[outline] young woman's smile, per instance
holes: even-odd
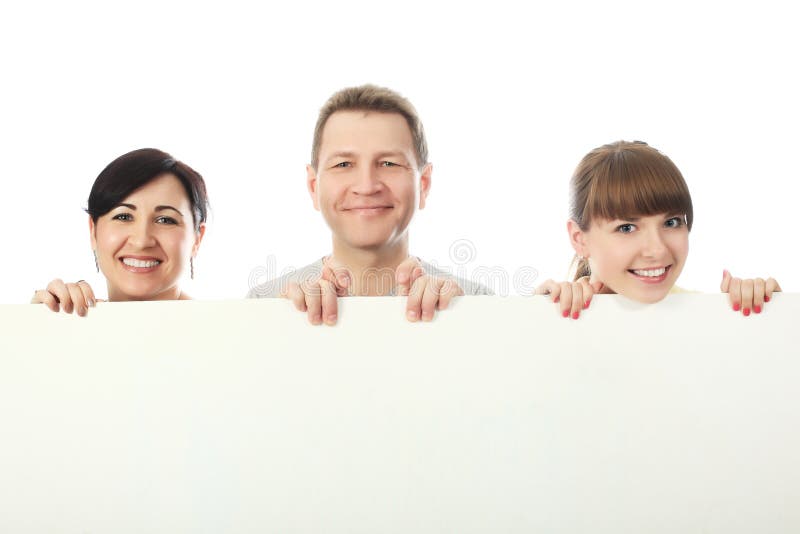
[[[664,298],[675,283],[685,264],[688,254],[688,229],[683,215],[660,214],[617,220],[599,219],[591,224],[589,230],[583,233],[586,254],[591,268],[592,280],[601,281],[607,289],[637,301],[646,302],[655,302]]]

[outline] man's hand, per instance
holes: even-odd
[[[318,325],[324,323],[331,326],[336,324],[338,310],[337,301],[338,297],[347,295],[350,284],[350,275],[346,268],[331,257],[327,257],[323,262],[323,268],[319,278],[315,280],[304,281],[300,283],[290,282],[288,288],[280,295],[292,301],[297,309],[307,313],[309,322],[314,325]]]
[[[446,309],[454,296],[460,296],[464,294],[463,290],[459,287],[455,280],[448,278],[435,278],[425,273],[418,258],[410,257],[396,269],[396,280],[397,294],[401,296],[407,295],[406,317],[410,322],[425,321],[431,321],[437,309],[442,310]]]

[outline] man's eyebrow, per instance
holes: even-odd
[[[158,205],[160,206],[156,206],[155,211],[157,212],[165,210],[172,210],[176,212],[183,218],[183,214],[176,208],[172,206],[166,205]]]
[[[404,151],[398,150],[393,150],[391,151],[386,151],[378,153],[377,157],[381,158],[386,157],[399,157],[405,160],[408,159]]]
[[[325,161],[327,161],[338,158],[353,158],[357,155],[354,152],[350,151],[339,151],[332,154],[325,159]]]

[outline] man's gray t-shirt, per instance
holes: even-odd
[[[305,281],[317,280],[321,275],[323,268],[323,258],[311,264],[269,281],[251,288],[247,294],[247,298],[273,298],[280,297],[288,288],[290,282],[301,283]],[[493,293],[488,288],[478,283],[465,279],[453,276],[445,271],[421,260],[421,265],[427,275],[436,278],[450,279],[456,282],[466,295],[490,295]],[[372,273],[368,272],[367,275],[379,277],[391,285],[394,279],[394,270],[377,270]]]

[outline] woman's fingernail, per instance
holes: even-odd
[[[555,297],[553,300],[553,303],[558,303],[560,299],[559,297]]]
[[[735,311],[739,311],[740,309],[740,304],[738,303],[734,303],[733,306],[733,310]]]
[[[764,300],[765,302],[769,302],[770,301],[770,297],[765,295]]]
[[[757,314],[759,314],[761,311],[761,306],[755,305],[753,308],[753,312]]]
[[[573,311],[572,318],[574,319],[578,319],[580,314],[580,312],[578,311],[574,312]]]
[[[569,312],[568,310],[564,310],[562,313],[562,315],[565,319],[566,318],[569,316]]]
[[[743,315],[745,316],[749,316],[750,314],[750,309],[748,308],[744,308],[743,311]]]
[[[590,304],[591,300],[592,299],[588,299],[584,304],[583,308],[584,310],[588,308]]]

